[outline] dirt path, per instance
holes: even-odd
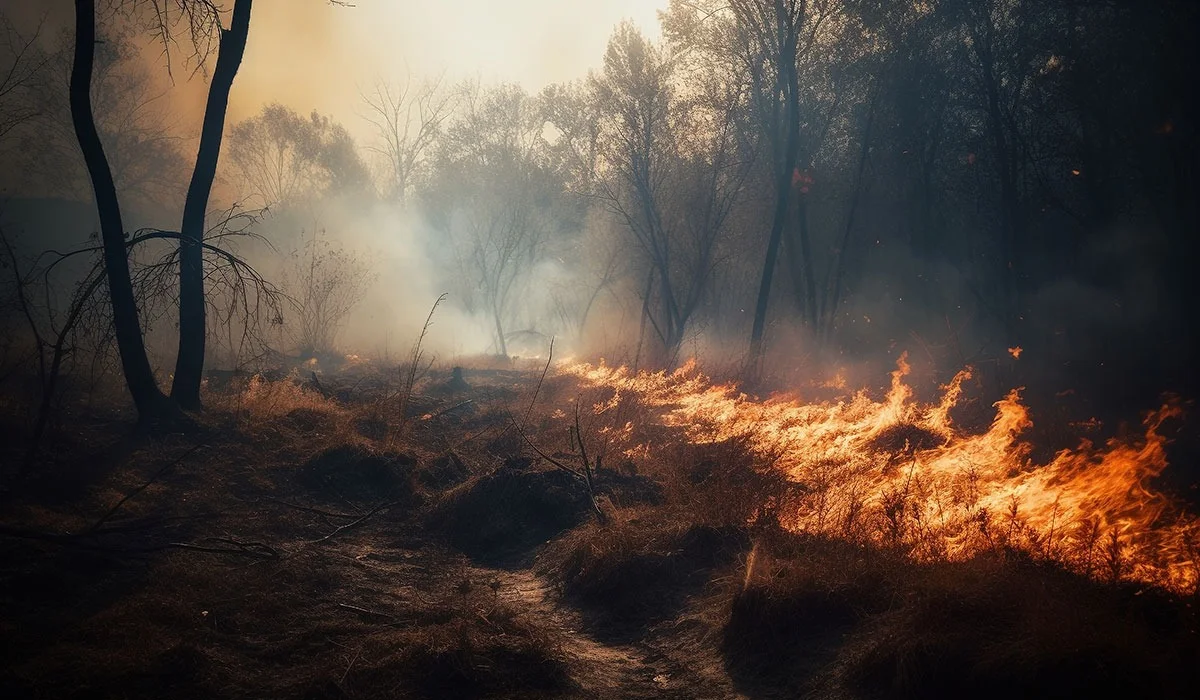
[[[561,633],[566,641],[562,653],[568,658],[583,695],[594,697],[658,698],[662,697],[715,698],[735,697],[731,688],[716,688],[700,684],[703,679],[681,673],[684,669],[674,668],[667,658],[650,647],[639,644],[610,645],[599,642],[582,629],[583,623],[578,614],[560,604],[551,585],[528,569],[509,571],[475,568],[481,577],[493,577],[499,584],[498,596],[508,603],[529,611]]]

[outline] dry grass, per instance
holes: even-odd
[[[994,522],[995,545],[970,562],[913,562],[914,530],[889,541],[886,511],[863,513],[854,537],[831,539],[787,533],[776,515],[801,495],[742,440],[692,444],[630,397],[582,389],[569,377],[548,377],[528,421],[529,433],[548,454],[570,461],[574,401],[593,408],[580,430],[592,456],[603,456],[595,480],[608,520],[595,519],[578,479],[540,463],[511,428],[512,416],[529,406],[532,380],[506,367],[469,370],[472,404],[439,414],[462,401],[435,391],[449,372],[435,369],[413,399],[426,402],[400,442],[390,421],[377,436],[362,429],[372,412],[372,402],[330,399],[293,377],[271,382],[258,378],[205,397],[210,410],[200,432],[132,442],[115,451],[55,502],[34,494],[7,504],[5,515],[44,532],[79,532],[197,441],[208,445],[138,493],[107,523],[122,530],[70,544],[0,537],[0,691],[7,697],[509,697],[662,696],[668,687],[677,697],[780,696],[899,697],[1074,695],[1185,696],[1197,683],[1197,602],[1084,578],[1017,552]],[[171,549],[168,543],[263,543],[277,557]],[[69,443],[80,466],[89,444],[114,425],[80,422],[92,441]],[[899,431],[885,438],[900,456],[929,436]],[[328,387],[366,386],[368,380],[331,377]],[[531,594],[540,579],[550,592]]]

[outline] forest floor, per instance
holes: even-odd
[[[468,369],[469,388],[454,385],[448,371],[430,373],[397,420],[394,398],[371,372],[328,374],[317,384],[286,378],[271,382],[234,378],[224,389],[210,388],[200,425],[172,434],[128,435],[128,416],[95,411],[61,426],[36,473],[4,494],[0,522],[0,694],[4,698],[343,698],[574,697],[679,698],[1074,697],[1188,697],[1200,683],[1197,602],[1139,586],[1103,584],[1018,555],[993,553],[964,562],[915,564],[899,552],[798,535],[740,516],[752,477],[733,446],[671,448],[639,465],[597,469],[593,486],[603,517],[599,518],[582,480],[558,467],[571,425],[561,410],[575,380],[530,369]],[[543,392],[537,415],[529,416],[534,387]]]

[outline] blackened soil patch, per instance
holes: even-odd
[[[722,642],[727,671],[737,687],[752,697],[760,696],[763,691],[801,692],[806,689],[813,674],[836,655],[843,636],[852,629],[858,619],[853,607],[837,593],[817,590],[779,590],[766,585],[752,585],[735,596]]]
[[[415,460],[405,454],[377,453],[358,445],[343,445],[326,450],[304,464],[297,472],[296,480],[320,500],[331,501],[347,500],[360,501],[406,500],[414,496],[413,475]]]

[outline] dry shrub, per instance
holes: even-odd
[[[874,694],[915,697],[948,697],[968,694],[975,697],[1184,697],[1200,680],[1194,661],[1200,653],[1195,611],[1157,591],[1113,588],[1051,566],[1026,560],[980,557],[964,563],[940,563],[914,568],[901,603],[863,629],[844,654],[847,685]]]
[[[473,479],[446,493],[431,513],[429,524],[433,529],[446,533],[452,545],[477,561],[494,564],[505,564],[518,560],[563,531],[578,526],[589,517],[591,506],[584,484],[574,476],[558,469],[540,470],[529,467],[527,460],[511,460],[507,465],[490,474]]]
[[[411,456],[394,452],[380,452],[358,445],[350,444],[332,447],[315,456],[299,468],[296,474],[297,481],[321,500],[380,502],[385,501],[407,502],[413,500],[416,495],[414,472],[416,462]]]
[[[594,634],[616,641],[630,641],[638,637],[649,625],[672,618],[679,613],[690,596],[702,590],[715,571],[734,562],[748,547],[747,535],[739,528],[693,524],[673,513],[643,509],[623,511],[621,519],[602,524],[592,523],[568,533],[551,544],[539,559],[538,568],[561,587],[568,600],[579,607]]]
[[[333,400],[302,384],[295,372],[283,379],[270,380],[256,374],[241,386],[233,386],[231,391],[211,394],[205,398],[211,408],[231,415],[244,427],[287,433],[315,434],[351,438],[354,434],[350,411]]]

